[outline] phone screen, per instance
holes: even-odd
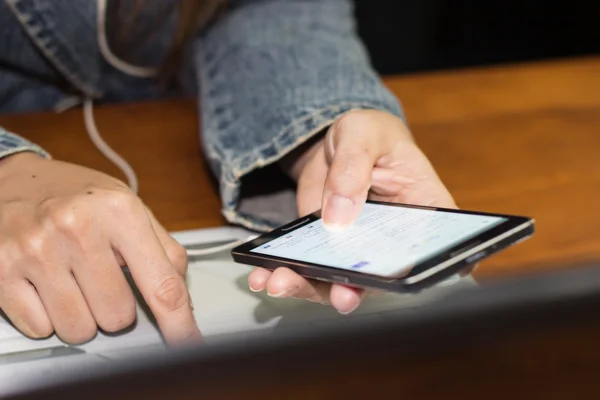
[[[387,278],[402,276],[413,266],[433,256],[506,221],[505,217],[456,213],[398,206],[366,203],[363,209],[352,227],[340,232],[331,232],[325,229],[321,219],[309,223],[251,250],[252,252],[375,275]]]

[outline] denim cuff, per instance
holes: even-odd
[[[254,231],[262,232],[271,230],[298,217],[295,186],[287,185],[281,180],[271,180],[273,176],[264,172],[268,166],[272,166],[299,146],[305,143],[331,125],[342,115],[352,110],[361,109],[375,109],[387,111],[402,117],[402,113],[397,104],[392,102],[388,103],[367,102],[339,104],[322,108],[306,114],[300,115],[288,125],[284,127],[265,145],[241,155],[229,163],[221,163],[220,168],[220,190],[222,202],[222,212],[227,221]],[[271,186],[269,193],[252,194],[253,188],[243,188],[252,183],[244,183],[244,179],[250,174],[258,174],[252,182],[261,181],[261,186]]]
[[[11,133],[0,127],[0,159],[22,152],[33,152],[45,158],[51,158],[50,154],[37,145],[21,137]]]

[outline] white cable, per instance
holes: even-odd
[[[93,114],[93,103],[91,99],[86,99],[84,102],[84,120],[88,135],[98,150],[122,171],[125,176],[132,191],[137,194],[139,189],[137,176],[131,166],[107,144],[103,140],[95,124]],[[127,63],[121,60],[113,54],[108,43],[106,32],[106,22],[107,0],[97,0],[97,39],[100,52],[104,59],[114,67],[124,73],[132,76],[145,78],[156,76],[156,71],[150,68],[138,67]]]
[[[61,113],[69,109],[77,106],[81,104],[82,101],[80,96],[70,96],[63,99],[57,103],[54,107],[54,111],[57,113]]]
[[[204,249],[190,249],[186,250],[189,257],[190,256],[205,256],[214,254],[226,251],[234,248],[238,246],[254,239],[258,236],[252,235],[245,239],[241,239],[230,243],[223,244],[225,245],[216,246]]]
[[[154,77],[157,76],[157,69],[141,67],[132,65],[120,59],[113,54],[108,43],[106,32],[106,20],[107,0],[97,0],[97,39],[100,51],[106,61],[120,71],[132,76],[144,78]]]
[[[105,143],[96,127],[93,114],[93,101],[90,99],[84,99],[84,122],[88,135],[98,150],[108,159],[123,172],[132,191],[137,194],[138,192],[138,180],[135,172],[129,164],[107,144]]]
[[[157,76],[157,70],[150,68],[141,67],[132,65],[120,59],[113,54],[108,43],[106,32],[106,20],[107,0],[97,0],[97,39],[100,52],[104,59],[115,68],[126,74],[136,77],[145,78],[153,77]],[[93,101],[90,99],[85,99],[83,104],[84,110],[84,121],[88,135],[98,150],[108,159],[123,172],[132,191],[137,194],[138,192],[138,179],[132,167],[103,140],[95,124],[93,113]],[[203,249],[188,249],[186,253],[190,256],[205,256],[218,253],[232,249],[248,241],[253,240],[257,236],[249,236],[248,238],[221,245]],[[61,110],[77,105],[76,101],[70,101],[65,104],[60,106]]]
[[[138,181],[135,172],[131,166],[107,144],[103,140],[95,124],[93,113],[93,101],[90,99],[84,99],[84,121],[88,135],[98,150],[108,159],[123,172],[126,177],[131,190],[137,194],[138,190]],[[243,239],[221,245],[203,249],[187,249],[186,251],[188,256],[207,256],[227,251],[256,238],[256,235],[252,235]]]

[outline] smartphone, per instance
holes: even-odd
[[[273,270],[279,267],[287,267],[307,278],[357,287],[399,292],[415,292],[437,283],[465,270],[481,260],[529,237],[534,233],[534,220],[527,217],[391,203],[367,201],[352,227],[340,232],[330,232],[324,227],[319,211],[301,218],[260,236],[233,249],[232,256],[236,262]]]

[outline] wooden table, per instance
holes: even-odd
[[[414,134],[462,208],[521,214],[536,217],[538,230],[534,238],[484,262],[477,273],[480,277],[534,271],[541,268],[553,268],[563,262],[580,262],[600,260],[600,209],[596,198],[600,192],[600,58],[551,62],[388,78],[385,83],[401,99]],[[140,194],[170,231],[222,225],[224,221],[219,212],[220,206],[218,195],[200,155],[196,106],[192,101],[169,101],[98,108],[95,114],[98,127],[108,143],[130,161],[140,177]],[[96,151],[86,135],[80,110],[71,110],[62,114],[44,114],[21,116],[0,116],[0,124],[42,145],[57,158],[89,166],[121,177],[119,171]]]
[[[385,82],[401,99],[415,135],[462,208],[530,215],[536,218],[538,230],[534,238],[483,263],[477,274],[481,278],[560,267],[563,262],[600,261],[600,209],[597,198],[600,192],[600,58],[572,60],[389,78]],[[484,352],[462,353],[381,375],[375,372],[367,376],[362,370],[344,378],[343,389],[328,379],[303,383],[303,393],[318,398],[325,388],[353,393],[391,394],[398,390],[409,398],[421,395],[452,398],[477,394],[492,398],[504,398],[508,392],[520,398],[531,398],[543,388],[546,398],[576,398],[588,390],[597,392],[595,351],[600,335],[600,326],[584,330],[566,328],[563,333],[522,338],[501,344]],[[143,198],[170,231],[221,225],[218,196],[200,156],[195,105],[187,100],[99,108],[96,113],[99,128],[109,143],[128,159],[139,174]],[[59,115],[0,116],[0,124],[41,144],[58,158],[90,166],[119,176],[118,171],[97,152],[86,137],[80,111],[72,110]],[[286,391],[286,399],[293,393]]]
[[[560,266],[562,262],[585,262],[600,259],[600,208],[596,199],[600,194],[600,58],[592,58],[561,62],[529,64],[388,79],[389,86],[402,100],[415,135],[462,208],[522,214],[536,218],[537,232],[533,239],[484,262],[477,275],[482,276],[529,271]]]

